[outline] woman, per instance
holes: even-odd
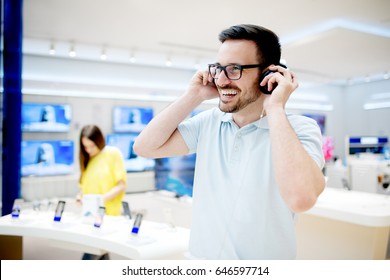
[[[79,157],[81,174],[79,184],[80,182],[81,193],[77,198],[81,200],[81,194],[102,194],[102,200],[106,209],[106,214],[116,216],[121,214],[121,204],[126,188],[126,172],[123,157],[121,153],[117,148],[110,146],[106,146],[103,134],[97,126],[93,125],[87,125],[82,128],[80,135],[80,150]],[[96,256],[85,253],[83,259],[96,259]],[[103,255],[99,259],[107,259],[109,255]]]

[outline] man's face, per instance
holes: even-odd
[[[243,69],[241,78],[238,80],[229,80],[223,72],[215,82],[220,95],[219,109],[224,112],[234,113],[241,110],[257,100],[261,94],[259,86],[259,80],[260,72],[259,68],[252,68],[248,69]],[[242,65],[251,64],[258,64],[257,51],[256,45],[254,42],[246,40],[227,40],[220,47],[217,57],[217,63],[223,66],[230,64],[238,64]]]

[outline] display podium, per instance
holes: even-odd
[[[90,224],[84,223],[80,216],[72,213],[64,213],[60,222],[54,222],[53,217],[54,213],[48,212],[41,212],[30,210],[22,212],[19,218],[13,219],[10,214],[0,218],[0,248],[2,259],[15,259],[22,258],[22,237],[35,237],[47,239],[54,249],[60,247],[71,249],[77,249],[88,253],[99,254],[107,252],[112,252],[130,259],[173,259],[184,258],[184,253],[187,252],[189,237],[189,229],[178,227],[173,228],[167,224],[153,222],[145,220],[142,223],[138,235],[132,235],[131,232],[134,221],[124,217],[104,216],[104,222],[99,229]]]
[[[377,259],[382,260],[386,259],[386,253],[388,249],[388,244],[390,228],[390,196],[385,195],[331,188],[327,187],[320,196],[315,206],[308,211],[298,215],[296,228],[297,230],[297,257],[298,259],[355,260],[359,259],[364,260],[368,260]]]

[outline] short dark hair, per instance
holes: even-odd
[[[257,46],[258,50],[257,49],[258,54],[259,64],[263,64],[265,68],[272,64],[278,65],[280,63],[281,53],[281,47],[278,36],[275,33],[268,29],[263,27],[250,24],[242,24],[238,25],[232,26],[227,29],[223,30],[219,35],[219,39],[222,43],[228,40],[249,40],[254,42]]]

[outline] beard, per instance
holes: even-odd
[[[243,94],[242,93],[241,89],[237,87],[218,87],[219,90],[234,90],[238,91],[237,95],[234,97],[239,99],[236,100],[228,101],[223,101],[220,97],[219,102],[219,108],[222,112],[229,113],[234,113],[238,112],[246,107],[250,104],[258,100],[258,99],[261,95],[262,94],[257,84],[257,82],[253,87]]]

